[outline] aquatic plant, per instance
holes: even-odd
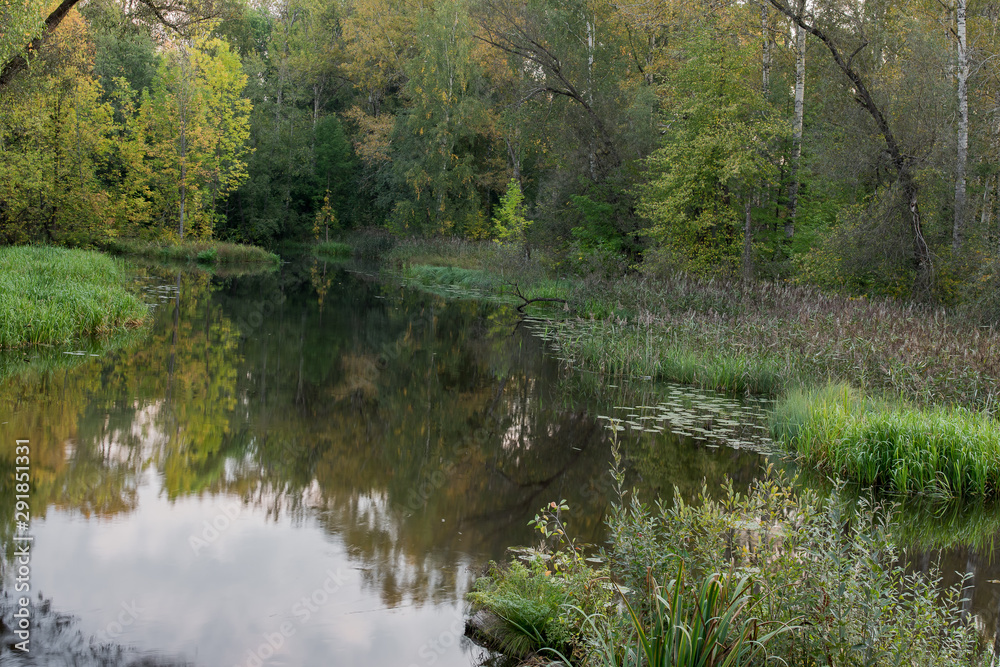
[[[64,345],[90,336],[105,337],[139,327],[149,316],[148,309],[138,297],[127,289],[125,271],[120,262],[96,252],[37,246],[0,247],[0,349],[20,348],[37,345]]]
[[[334,241],[327,241],[318,243],[312,247],[312,252],[314,256],[322,258],[327,257],[340,258],[349,257],[354,253],[354,248],[350,245],[346,243]]]
[[[785,442],[804,459],[833,471],[840,476],[903,493],[916,492],[938,496],[992,496],[1000,492],[1000,423],[988,415],[957,407],[922,408],[866,397],[857,390],[843,384],[829,384],[819,389],[794,390],[776,405],[772,418],[772,429],[775,439]]]
[[[644,505],[625,489],[620,450],[615,446],[612,472],[619,497],[609,516],[610,542],[600,563],[573,570],[574,580],[592,583],[567,587],[553,571],[518,566],[514,579],[489,577],[490,596],[475,595],[474,600],[486,609],[498,608],[505,617],[518,619],[516,627],[531,628],[530,636],[549,637],[521,616],[526,608],[539,619],[541,610],[518,605],[518,594],[544,586],[561,594],[548,596],[545,618],[572,618],[570,640],[530,644],[533,650],[560,657],[565,664],[628,667],[655,665],[724,664],[867,665],[974,666],[988,662],[975,626],[962,614],[964,580],[947,588],[937,567],[931,564],[926,573],[906,569],[894,537],[893,508],[861,497],[844,502],[839,485],[827,500],[799,491],[779,473],[772,471],[742,495],[728,482],[717,499],[704,490],[693,502],[686,502],[678,491],[670,504]],[[584,597],[579,592],[612,585],[621,594],[621,605]],[[555,603],[564,596],[562,616],[556,616]]]

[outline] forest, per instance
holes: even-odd
[[[60,4],[15,0],[0,9],[0,242],[99,246],[111,239],[219,239],[276,248],[378,227],[399,235],[495,239],[549,250],[563,274],[681,271],[705,278],[797,281],[852,294],[912,298],[947,305],[968,303],[987,320],[996,316],[1000,249],[1000,4],[963,0],[849,1],[565,0],[330,0],[191,0],[65,0]]]

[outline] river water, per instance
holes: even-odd
[[[544,327],[508,306],[431,294],[334,265],[305,261],[262,275],[211,275],[198,271],[146,268],[136,278],[154,313],[152,329],[137,342],[114,349],[49,350],[0,382],[0,452],[5,471],[14,469],[15,440],[29,440],[32,627],[31,654],[12,653],[5,631],[0,664],[193,665],[212,667],[275,665],[471,666],[485,654],[463,637],[464,595],[484,565],[513,546],[535,541],[527,522],[543,504],[564,498],[570,505],[570,528],[580,540],[600,544],[610,498],[608,415],[632,422],[621,435],[632,483],[645,495],[694,494],[705,483],[714,488],[728,475],[745,487],[768,462],[759,406],[674,387],[619,387],[568,366],[540,332]],[[998,595],[990,549],[954,548],[944,553],[944,569],[972,572],[973,610],[988,637],[994,633]],[[8,553],[1,609],[9,626],[17,573],[13,565],[14,503],[0,507]],[[14,498],[14,483],[1,472],[2,499]]]

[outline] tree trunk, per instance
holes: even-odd
[[[770,25],[768,13],[768,8],[766,2],[760,2],[762,45],[762,86],[765,96],[768,94],[770,82],[770,74],[772,62],[772,41],[770,31]]]
[[[796,50],[796,67],[794,97],[794,112],[792,138],[792,148],[789,191],[789,213],[785,225],[785,237],[789,240],[793,238],[797,214],[798,197],[800,188],[799,171],[801,159],[801,148],[803,135],[804,113],[805,59],[806,54],[805,31],[802,27],[796,24],[795,28]]]
[[[753,240],[752,219],[752,207],[753,195],[747,195],[744,205],[745,220],[744,221],[744,236],[742,266],[742,278],[744,282],[748,282],[752,281],[753,275],[753,268],[752,245]]]
[[[966,35],[966,0],[956,0],[957,73],[958,85],[958,104],[957,157],[955,173],[955,192],[953,234],[952,243],[955,252],[961,249],[963,238],[964,217],[966,204],[966,177],[968,153],[968,128],[969,122],[968,99],[968,86],[969,68]]]
[[[932,269],[930,252],[923,234],[921,217],[918,202],[918,189],[912,170],[913,157],[904,154],[882,110],[876,103],[865,81],[852,64],[853,56],[846,59],[834,39],[819,27],[806,23],[803,0],[799,0],[798,7],[794,9],[781,0],[768,0],[772,5],[804,30],[815,36],[827,47],[837,66],[850,80],[855,92],[854,99],[871,117],[883,138],[886,151],[890,157],[909,210],[914,239],[914,252],[913,259],[916,276],[913,292],[926,296],[929,292]]]

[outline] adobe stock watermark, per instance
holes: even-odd
[[[464,616],[460,613],[456,613],[451,624],[437,635],[426,641],[418,648],[417,653],[422,663],[410,663],[408,667],[428,667],[435,664],[444,655],[461,641],[464,636],[466,623]]]
[[[220,536],[232,526],[243,510],[243,506],[234,501],[223,506],[211,519],[205,519],[199,530],[190,534],[188,540],[189,545],[196,556],[203,550],[218,540]]]
[[[138,606],[135,600],[128,602],[122,602],[120,611],[117,614],[115,619],[111,621],[101,630],[96,633],[96,638],[103,643],[112,643],[125,633],[125,629],[134,624],[146,609]]]
[[[297,622],[288,621],[282,622],[275,631],[262,633],[262,642],[255,648],[249,649],[243,662],[236,663],[235,667],[262,667],[296,634],[299,628],[310,620],[333,596],[344,584],[345,576],[338,567],[337,572],[326,571],[327,576],[321,585],[292,605],[290,611]]]
[[[283,291],[276,290],[253,304],[248,312],[241,314],[237,319],[236,324],[242,334],[246,336],[260,327],[266,319],[275,313],[278,309],[287,299]]]

